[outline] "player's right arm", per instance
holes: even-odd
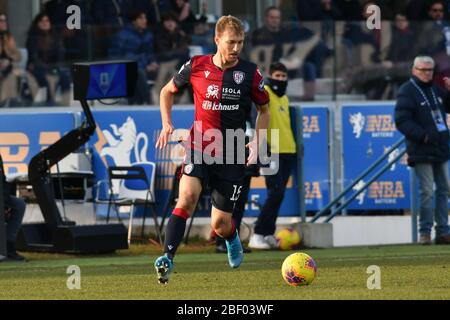
[[[165,147],[169,141],[170,135],[174,132],[174,127],[172,123],[171,114],[172,107],[174,102],[174,97],[178,90],[183,87],[189,84],[191,74],[192,70],[191,59],[183,65],[175,76],[161,89],[160,96],[160,106],[162,125],[162,130],[158,139],[156,143],[156,147],[161,149]]]
[[[161,89],[160,96],[160,108],[162,124],[162,129],[158,139],[156,143],[156,147],[162,149],[167,145],[170,135],[174,132],[174,127],[172,123],[171,115],[171,111],[174,101],[174,96],[177,91],[177,89],[174,84],[172,79]]]

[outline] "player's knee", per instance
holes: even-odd
[[[216,231],[219,231],[224,228],[223,227],[225,224],[223,220],[221,219],[217,219],[219,220],[212,220],[211,223],[211,228]]]
[[[181,207],[186,210],[190,212],[194,210],[195,209],[198,197],[195,193],[188,191],[181,193],[178,202],[177,207]]]
[[[211,220],[211,226],[212,228],[217,234],[222,235],[229,229],[229,226],[231,222],[230,219],[229,219],[225,217],[216,217],[216,218]]]

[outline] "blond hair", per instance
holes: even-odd
[[[218,20],[216,24],[215,31],[216,36],[220,36],[227,29],[234,31],[237,34],[244,34],[244,27],[242,22],[237,18],[233,16],[229,15],[227,16],[223,16]]]

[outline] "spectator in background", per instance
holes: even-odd
[[[396,13],[394,23],[392,27],[392,37],[387,56],[387,60],[393,63],[398,63],[405,62],[412,63],[415,56],[415,53],[411,46],[414,42],[415,37],[410,25],[409,21],[404,13]]]
[[[7,99],[15,97],[17,94],[17,83],[15,78],[12,73],[13,67],[13,62],[18,62],[21,58],[20,52],[17,48],[16,42],[14,38],[8,29],[8,23],[6,14],[0,12],[0,104]]]
[[[8,23],[6,14],[0,12],[0,78],[3,79],[7,77],[11,73],[13,66],[13,62],[18,62],[21,57],[19,52],[14,38],[8,29]]]
[[[332,38],[336,36],[334,30],[336,21],[342,20],[342,16],[340,11],[333,1],[334,0],[320,0],[321,9],[320,13],[321,29],[321,39],[327,43],[327,41],[332,41]]]
[[[342,19],[346,21],[359,21],[363,18],[361,16],[362,6],[359,0],[334,0],[334,1],[342,16]]]
[[[60,69],[64,65],[64,51],[61,40],[57,33],[52,27],[49,17],[46,13],[40,13],[35,17],[29,30],[26,45],[28,52],[28,58],[27,69],[36,79],[40,87],[45,87],[47,94],[46,102],[52,106],[55,102],[55,96],[56,85],[59,84],[62,92],[66,97],[70,90],[70,76],[67,71]],[[67,98],[65,98],[63,103],[68,103]]]
[[[268,72],[268,65],[275,61],[282,61],[287,67],[291,78],[300,75],[304,78],[304,95],[301,100],[314,100],[316,78],[320,75],[323,61],[329,50],[320,39],[319,35],[315,35],[312,31],[302,26],[291,25],[283,25],[281,19],[281,11],[276,7],[268,7],[265,12],[264,26],[254,31],[252,35],[252,50],[251,57],[254,62],[260,65],[265,63],[264,72]]]
[[[429,0],[412,0],[414,1],[410,1],[407,7],[407,15],[409,20],[414,21],[421,21],[426,20],[428,19],[427,10]]]
[[[389,81],[397,86],[404,82],[408,79],[412,63],[417,53],[414,46],[412,48],[411,45],[415,40],[415,34],[410,25],[405,13],[397,13],[392,28],[392,36],[386,59],[383,63],[384,67],[387,68]],[[392,99],[396,97],[393,91],[393,94],[385,98]]]
[[[369,60],[373,63],[380,62],[381,38],[382,34],[381,30],[376,28],[372,30],[367,28],[365,21],[371,16],[367,13],[367,9],[370,5],[374,5],[376,3],[373,1],[367,1],[359,14],[361,18],[356,21],[347,22],[345,26],[343,37],[347,47],[351,50],[358,46],[363,45],[369,45],[372,49],[372,53]]]
[[[331,20],[340,20],[342,19],[342,15],[339,9],[333,0],[320,0],[320,9],[319,20],[324,20],[322,19]]]
[[[339,10],[341,14],[342,20],[349,21],[360,21],[365,18],[361,15],[362,10],[366,1],[358,0],[332,0],[332,4]],[[372,0],[372,4],[376,5],[380,8],[381,12],[381,16],[382,20],[393,20],[396,12],[404,12],[408,4],[411,0]]]
[[[445,15],[445,4],[443,1],[439,0],[435,0],[430,3],[430,4],[427,11],[427,20],[435,21],[438,25],[443,24],[448,25],[448,23],[444,21]]]
[[[381,18],[382,20],[386,20],[390,21],[394,20],[395,16],[396,13],[404,10],[405,8],[405,3],[407,3],[407,0],[374,0],[370,2],[380,8]],[[363,5],[365,6],[363,1]]]
[[[341,19],[341,14],[339,9],[336,4],[334,0],[297,0],[296,5],[297,12],[297,16],[300,21],[323,21],[324,19],[339,20]]]
[[[395,98],[395,92],[398,86],[409,78],[410,74],[410,68],[416,53],[413,45],[415,40],[415,36],[404,13],[397,13],[392,28],[392,33],[390,42],[385,59],[379,58],[379,62],[368,65],[354,67],[351,74],[351,78],[346,81],[349,89],[353,90],[357,93],[364,94],[370,99],[374,100],[381,99],[390,99]],[[391,90],[386,94],[385,91],[389,85]]]
[[[296,7],[299,21],[301,22],[305,21],[310,23],[311,27],[317,30],[320,28],[320,36],[322,43],[318,46],[323,50],[316,50],[319,52],[332,52],[326,47],[332,48],[334,45],[336,21],[343,19],[340,11],[333,0],[297,0]],[[321,75],[321,71],[322,67],[319,67],[318,74],[319,78]],[[318,61],[320,65],[324,62],[322,61]],[[311,12],[309,8],[314,8]],[[324,61],[324,57],[319,55]]]
[[[381,29],[376,28],[372,29],[367,28],[366,21],[371,15],[367,12],[367,8],[372,5],[376,5],[376,1],[366,1],[360,13],[361,21],[349,21],[345,23],[343,38],[343,43],[346,48],[348,55],[347,59],[350,63],[345,73],[346,80],[342,84],[342,88],[343,92],[350,93],[353,89],[357,93],[366,95],[370,99],[379,99],[385,87],[385,83],[377,81],[384,75],[385,69],[383,62],[386,56],[389,45],[389,39],[391,22],[381,21]]]
[[[112,36],[124,27],[128,23],[129,16],[131,13],[132,6],[131,1],[125,0],[96,0],[91,2],[91,12],[94,25],[94,40],[96,45],[94,47],[94,54],[96,58],[106,58],[108,54],[108,49],[111,45]]]
[[[155,52],[159,61],[177,60],[181,63],[189,59],[189,49],[190,37],[179,27],[176,13],[172,12],[166,12],[161,17],[162,26],[157,32],[155,38]]]
[[[278,159],[278,163],[273,163],[277,169],[276,174],[264,175],[267,189],[267,198],[257,219],[255,226],[254,233],[251,237],[249,243],[249,247],[256,249],[269,249],[277,247],[277,242],[275,238],[276,222],[285,193],[287,183],[296,162],[296,144],[293,131],[291,127],[291,123],[288,98],[286,94],[286,90],[288,83],[288,70],[282,63],[276,62],[270,65],[268,84],[265,87],[269,95],[270,101],[269,100],[270,118],[267,139],[273,159]],[[271,133],[274,129],[279,131],[279,139],[271,139]],[[272,155],[278,153],[278,157]]]
[[[130,100],[130,104],[150,104],[150,98],[149,89],[147,83],[148,79],[154,79],[159,66],[156,60],[154,49],[154,39],[153,34],[148,30],[147,19],[145,12],[141,11],[133,12],[130,18],[131,24],[127,24],[123,29],[114,36],[109,52],[109,57],[113,59],[129,59],[138,61],[138,78],[134,95]]]
[[[333,2],[339,10],[344,21],[360,21],[365,20],[365,16],[360,13],[366,10],[365,9],[367,1],[363,0],[333,0]],[[404,12],[409,2],[414,3],[421,1],[419,0],[374,0],[370,3],[380,7],[382,20],[393,20],[396,12]]]
[[[161,22],[161,18],[162,14],[170,11],[174,11],[175,9],[174,5],[171,0],[135,0],[131,3],[133,3],[133,11],[142,11],[146,14],[148,21],[148,25],[152,32],[156,31],[158,26]]]
[[[377,0],[377,3],[380,3],[380,8],[382,12],[382,20],[383,19],[392,20],[390,21],[395,20],[395,16],[400,12],[410,21],[410,19],[408,19],[407,12],[407,8],[410,2],[414,1],[412,0]],[[384,11],[382,10],[386,10],[386,13],[383,13]]]
[[[414,47],[411,46],[415,39],[415,35],[407,18],[405,13],[397,13],[392,28],[392,36],[386,59],[383,64],[389,71],[389,78],[397,84],[402,83],[408,79],[411,66],[414,58],[417,53]],[[394,96],[390,96],[389,99],[394,98]]]
[[[55,28],[60,28],[66,25],[67,20],[69,16],[67,12],[67,8],[72,5],[75,5],[79,7],[81,11],[81,16],[82,24],[91,24],[91,17],[90,13],[88,9],[88,0],[49,0],[44,5],[44,11],[49,17],[51,22]]]
[[[96,0],[91,2],[91,13],[93,21],[96,26],[109,26],[112,30],[117,31],[124,27],[129,21],[128,20],[132,10],[132,2],[127,0]]]
[[[165,12],[173,10],[173,6],[170,0],[96,0],[91,2],[91,12],[95,25],[108,25],[117,30],[123,27],[130,22],[130,16],[133,12],[140,11],[144,12],[146,14],[149,26],[153,30],[160,21],[161,15]]]
[[[450,19],[450,0],[442,0],[442,3],[443,1],[445,7],[444,9],[445,19],[448,20]]]
[[[437,81],[439,85],[443,86],[444,84],[442,78],[449,75],[450,67],[449,61],[450,57],[450,24],[445,19],[445,5],[443,1],[432,1],[427,11],[429,21],[420,22],[420,26],[416,40],[416,44],[419,49],[418,52],[422,55],[429,55],[434,59],[436,66],[435,75],[438,75]]]
[[[321,1],[313,0],[297,0],[296,3],[297,15],[299,20],[302,21],[316,21],[321,20],[322,16],[322,10]]]
[[[160,90],[180,67],[181,67],[182,63],[189,59],[189,45],[191,41],[190,36],[180,29],[176,12],[168,12],[161,15],[162,23],[155,37],[155,52],[160,64],[157,77],[156,78],[151,89],[152,101],[153,104],[158,104],[160,95]],[[182,88],[176,95],[177,103],[183,99],[189,99],[189,91]]]
[[[175,10],[171,0],[141,0],[137,9],[145,9],[146,11],[147,17],[149,24],[150,29],[154,32],[156,32],[158,26],[162,21],[162,14]]]
[[[133,12],[140,11],[145,13],[147,18],[147,23],[152,32],[155,32],[160,21],[161,14],[172,9],[172,5],[170,0],[96,0],[91,2],[91,15],[95,26],[94,31],[95,38],[94,43],[95,56],[99,58],[106,58],[108,49],[111,45],[112,36],[126,25],[130,23],[130,16]]]
[[[176,12],[178,16],[178,20],[181,26],[181,29],[187,33],[187,34],[191,34],[195,33],[195,30],[198,23],[207,21],[205,16],[201,16],[199,20],[196,17],[191,8],[190,4],[188,0],[172,0],[173,8],[175,12]]]
[[[321,23],[321,38],[324,40],[331,37],[334,37],[334,33],[333,31],[335,21],[342,19],[342,16],[338,8],[332,0],[297,0],[297,9],[298,17],[299,21],[315,21]],[[315,8],[310,11],[310,7]]]
[[[428,15],[430,22],[424,23],[421,35],[423,36],[424,43],[419,40],[419,43],[423,44],[421,52],[432,55],[443,52],[446,52],[447,55],[450,55],[450,25],[444,18],[445,7],[443,1],[435,1],[431,3],[428,11]]]
[[[0,153],[0,165],[2,166],[1,171],[3,187],[3,194],[4,208],[6,227],[7,254],[7,258],[14,261],[25,261],[25,258],[16,252],[16,241],[18,233],[21,227],[26,208],[26,204],[24,200],[20,198],[15,197],[11,195],[10,186],[7,182],[3,166],[3,160]]]
[[[201,46],[203,50],[203,54],[214,53],[215,48],[214,37],[214,27],[212,27],[210,23],[216,23],[214,15],[209,17],[213,19],[208,19],[207,10],[207,3],[205,0],[200,3],[200,13],[198,16],[196,24],[195,23],[194,33],[190,36],[192,41],[192,45]],[[245,20],[244,22],[244,29],[245,27]]]
[[[60,34],[64,48],[64,59],[69,65],[73,62],[87,60],[89,57],[89,48],[87,27],[92,24],[92,18],[90,14],[88,2],[87,0],[50,0],[44,4],[44,12],[47,14],[54,29]],[[79,7],[81,12],[81,30],[76,29],[72,30],[67,28],[67,20],[70,16],[67,12],[67,8],[72,5],[75,5]]]
[[[448,163],[450,151],[449,146],[449,131],[446,121],[446,113],[450,113],[450,79],[445,77],[445,91],[433,84],[434,61],[431,57],[419,56],[415,58],[412,70],[412,77],[402,85],[399,91],[395,108],[395,123],[397,128],[407,139],[408,166],[413,167],[419,183],[420,203],[419,230],[421,244],[427,245],[431,244],[431,230],[433,226],[433,220],[435,220],[436,244],[450,244],[450,237],[448,221],[448,198],[450,190],[449,186]],[[433,193],[435,193],[435,209],[433,214]],[[433,187],[434,183],[436,187],[435,192]]]

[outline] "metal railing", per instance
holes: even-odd
[[[326,206],[313,217],[310,222],[316,222],[320,217],[329,212],[330,213],[324,222],[328,222],[333,219],[336,215],[346,208],[356,197],[364,191],[377,179],[385,172],[406,153],[406,149],[404,149],[390,161],[385,165],[367,182],[358,190],[335,209],[333,211],[333,207],[350,191],[364,178],[371,173],[383,161],[402,144],[404,143],[405,139],[404,137],[398,141],[390,147],[388,151],[382,155],[370,166],[362,173],[343,191],[334,199]]]

